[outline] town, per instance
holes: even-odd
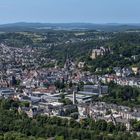
[[[140,75],[140,70],[137,66],[131,67],[113,67],[114,73],[101,75],[93,74],[89,71],[82,71],[86,64],[86,62],[82,61],[77,62],[72,61],[68,53],[63,66],[64,67],[60,67],[56,64],[58,63],[56,59],[51,59],[45,58],[42,54],[43,50],[33,47],[27,46],[23,48],[11,47],[1,42],[0,47],[0,56],[1,54],[0,63],[0,99],[11,99],[16,101],[25,102],[29,105],[22,107],[18,107],[17,109],[19,113],[24,112],[28,115],[29,118],[33,118],[38,115],[45,115],[51,117],[57,117],[70,119],[72,118],[79,121],[89,118],[95,120],[104,120],[107,122],[111,122],[115,125],[120,124],[124,125],[128,131],[132,131],[131,120],[135,120],[140,121],[140,106],[135,106],[131,107],[126,105],[119,105],[111,103],[107,103],[103,101],[98,101],[94,100],[94,97],[105,97],[109,95],[109,83],[113,83],[117,85],[135,87],[140,89],[140,79],[136,75]],[[107,48],[102,47],[92,50],[90,55],[91,59],[95,60],[99,57],[113,53],[111,49]],[[55,65],[52,67],[42,67],[42,63],[46,65],[51,62]]]
[[[140,140],[140,14],[140,0],[119,0],[115,1],[111,0],[0,0],[0,140]]]

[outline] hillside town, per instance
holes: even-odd
[[[74,118],[78,121],[91,117],[94,120],[104,120],[107,122],[111,122],[115,125],[121,123],[126,127],[128,131],[131,130],[131,126],[130,122],[132,119],[135,120],[140,121],[140,107],[131,107],[109,103],[111,104],[101,101],[94,101],[93,98],[95,96],[103,97],[109,94],[109,87],[108,83],[113,82],[118,85],[136,87],[140,88],[140,79],[134,75],[140,74],[140,69],[137,67],[123,67],[125,68],[117,67],[113,67],[114,73],[112,74],[98,75],[94,75],[87,71],[81,71],[85,64],[85,62],[79,62],[78,64],[71,61],[68,56],[62,69],[56,65],[53,67],[47,68],[41,67],[41,62],[46,64],[51,61],[56,64],[58,62],[55,60],[49,60],[42,56],[40,51],[37,51],[36,48],[32,48],[28,46],[24,48],[9,47],[9,46],[2,44],[0,46],[0,56],[1,54],[0,63],[0,99],[12,99],[16,101],[26,102],[30,104],[25,107],[19,107],[18,110],[19,113],[24,112],[31,118],[37,115],[55,116],[63,118]],[[102,55],[106,53],[110,53],[110,50],[106,50],[102,47],[98,50],[96,49],[92,51],[92,59],[96,59],[97,56]]]
[[[110,0],[35,0],[0,0],[0,140],[140,140],[140,14],[140,0],[118,0],[116,1]]]

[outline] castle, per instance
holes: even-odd
[[[95,59],[99,56],[104,56],[104,55],[109,53],[110,52],[110,48],[107,48],[102,47],[98,48],[94,49],[93,48],[92,53],[90,57],[92,57],[90,58],[94,60]]]

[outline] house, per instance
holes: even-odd
[[[78,64],[78,68],[84,68],[85,64],[85,62],[79,62]]]
[[[77,106],[75,105],[67,105],[63,107],[63,111],[64,109],[65,114],[73,112],[73,110],[77,110]]]
[[[114,67],[113,70],[115,71],[116,75],[116,76],[121,77],[122,75],[122,69],[119,67]]]
[[[139,68],[138,67],[132,67],[132,70],[136,76],[137,72],[138,74]]]
[[[24,112],[28,115],[29,118],[32,118],[37,115],[42,113],[43,111],[44,110],[40,109],[34,107],[19,107],[18,110],[19,113]]]
[[[78,104],[77,106],[79,114],[79,118],[83,118],[81,119],[86,118],[87,118],[89,114],[89,108],[87,104]]]
[[[133,72],[131,68],[125,68],[125,66],[122,70],[122,76],[125,77],[130,76]]]

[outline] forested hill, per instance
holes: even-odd
[[[112,67],[121,66],[119,67],[129,66],[127,67],[134,65],[140,66],[140,32],[136,31],[114,32],[98,32],[94,30],[86,31],[55,31],[51,30],[43,33],[34,32],[30,32],[6,33],[1,33],[0,36],[0,42],[12,47],[24,47],[28,45],[29,46],[34,47],[45,48],[44,53],[43,51],[45,57],[55,59],[62,64],[65,60],[67,53],[71,58],[72,59],[78,61],[85,61],[87,65],[91,71],[95,71],[96,68],[107,69],[108,67]],[[110,48],[112,53],[110,53],[102,57],[98,57],[95,61],[90,58],[92,49],[96,48],[101,47],[101,46]]]
[[[97,69],[95,68],[102,69],[102,74],[107,73],[108,69],[110,69],[110,70],[114,67],[129,67],[136,66],[140,67],[140,33],[132,32],[134,33],[128,33],[124,32],[126,33],[116,33],[110,40],[103,42],[104,46],[107,46],[111,48],[111,52],[113,53],[109,53],[101,57],[96,58],[98,59],[92,60],[88,54],[86,61],[89,67],[91,65],[90,70],[94,72]]]

